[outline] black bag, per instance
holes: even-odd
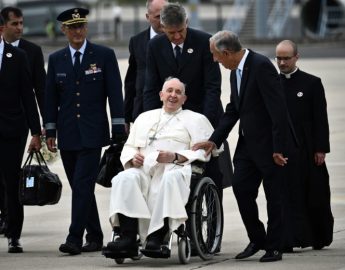
[[[22,205],[40,205],[38,206],[57,204],[61,196],[62,184],[57,174],[52,173],[49,169],[40,151],[36,152],[32,151],[28,156],[20,173],[19,200]],[[34,155],[36,155],[36,159],[38,164],[31,164]]]
[[[120,158],[121,152],[123,148],[123,143],[119,144],[110,145],[108,149],[106,149],[100,161],[99,168],[99,173],[96,180],[97,183],[105,187],[111,187],[111,182],[112,178],[118,174],[119,172],[123,171],[123,167],[121,163]]]

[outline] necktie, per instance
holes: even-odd
[[[236,76],[237,84],[238,96],[240,93],[241,77],[242,75],[241,76],[241,71],[240,69],[236,69]]]
[[[179,66],[181,58],[181,50],[180,46],[175,46],[174,51],[175,49],[175,57],[177,65]]]
[[[74,62],[74,67],[73,67],[76,75],[77,74],[78,74],[80,70],[81,67],[80,58],[81,53],[78,51],[77,50],[74,54],[75,61]]]

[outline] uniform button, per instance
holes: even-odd
[[[80,114],[77,114],[77,118],[80,118]]]
[[[95,81],[96,79],[94,76],[93,80]]]
[[[75,105],[78,107],[80,107],[80,104]]]
[[[78,92],[75,94],[78,96],[80,96],[80,93]]]
[[[76,84],[79,85],[81,83],[78,81],[76,81]]]

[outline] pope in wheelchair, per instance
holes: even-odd
[[[121,154],[121,161],[125,169],[112,179],[112,183],[110,203],[110,222],[118,236],[108,243],[102,253],[107,257],[116,258],[135,257],[138,253],[138,243],[144,243],[141,252],[145,255],[151,257],[164,257],[162,246],[166,246],[167,236],[184,226],[188,218],[186,207],[190,193],[190,186],[192,173],[191,162],[198,161],[208,162],[210,156],[205,157],[205,150],[192,151],[191,148],[195,143],[207,140],[213,132],[213,127],[205,116],[189,110],[182,110],[182,106],[187,98],[185,94],[185,85],[176,78],[169,77],[165,82],[159,94],[163,104],[162,108],[142,113],[136,120],[131,128],[129,136]]]

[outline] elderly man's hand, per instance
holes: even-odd
[[[157,158],[157,162],[162,163],[171,163],[173,162],[175,158],[175,154],[174,152],[166,151],[159,151],[159,154]]]
[[[314,155],[315,164],[318,166],[322,165],[325,161],[325,158],[326,154],[321,152],[316,152]]]
[[[205,152],[205,156],[208,156],[213,150],[217,148],[216,144],[214,142],[210,141],[204,141],[206,142],[195,143],[197,144],[193,145],[192,150],[195,151],[200,149],[204,149],[206,153]]]
[[[278,153],[273,153],[273,158],[275,163],[280,166],[285,166],[283,165],[287,164],[287,162],[288,158],[286,158],[282,155],[284,154]]]
[[[138,153],[136,154],[135,154],[132,160],[132,163],[133,167],[139,168],[139,167],[143,166],[144,160],[144,156],[142,154]]]
[[[57,152],[56,143],[56,138],[54,137],[50,137],[46,139],[46,144],[48,148],[49,151],[53,152]]]

